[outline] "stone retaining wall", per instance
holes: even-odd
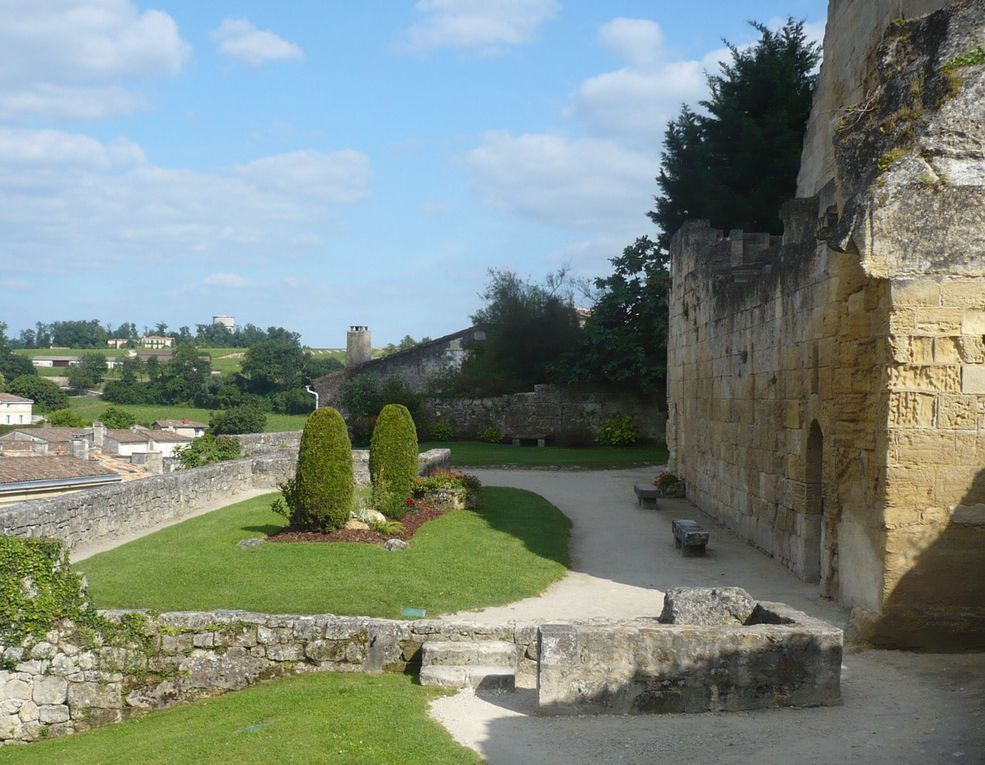
[[[534,391],[479,399],[424,399],[419,410],[419,418],[424,429],[430,423],[442,422],[452,425],[455,438],[477,438],[486,427],[496,428],[506,435],[544,435],[562,445],[592,444],[597,427],[605,420],[616,415],[629,414],[638,427],[642,438],[664,445],[666,438],[666,415],[662,406],[650,399],[605,395],[577,389],[551,385],[535,385]]]
[[[146,711],[246,687],[258,680],[313,671],[378,673],[405,670],[419,665],[421,646],[425,640],[501,640],[517,644],[521,673],[533,675],[536,660],[537,626],[531,623],[510,623],[500,627],[433,621],[396,621],[363,617],[313,616],[277,616],[236,611],[166,613],[146,618],[145,631],[151,637],[145,649],[85,645],[69,623],[51,632],[29,649],[0,647],[6,669],[0,671],[0,744],[33,741],[42,737],[59,736],[125,720]],[[127,612],[102,612],[118,620]]]
[[[231,503],[246,490],[268,488],[272,491],[295,473],[296,452],[275,448],[267,451],[258,450],[255,456],[54,497],[13,504],[0,508],[0,533],[15,536],[47,536],[61,539],[68,550],[97,546],[140,535],[196,514],[205,507],[225,500]],[[450,466],[450,450],[437,448],[419,456],[420,473],[429,474],[438,468]],[[354,476],[358,486],[369,485],[368,451],[353,450]]]
[[[538,703],[541,714],[627,714],[732,711],[787,706],[819,706],[840,704],[841,630],[779,603],[760,603],[757,612],[765,623],[730,626],[698,626],[683,624],[664,624],[649,620],[542,625],[540,629],[538,684]]]

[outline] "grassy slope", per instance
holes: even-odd
[[[116,406],[134,414],[138,422],[149,423],[159,419],[181,419],[186,416],[191,420],[208,424],[211,410],[197,408],[192,406],[142,405],[121,404]],[[288,415],[268,413],[264,432],[300,431],[303,427],[307,415]],[[88,420],[98,419],[101,412],[111,404],[98,398],[86,397],[70,397],[70,407],[78,411],[81,416]]]
[[[624,447],[560,447],[548,446],[541,448],[530,446],[515,447],[511,445],[476,442],[429,442],[421,444],[421,450],[433,448],[450,448],[452,452],[452,463],[457,466],[500,466],[543,467],[552,466],[591,469],[615,468],[665,464],[669,456],[666,448],[647,445]]]
[[[570,521],[559,511],[538,495],[516,489],[484,488],[482,512],[460,511],[450,513],[418,530],[408,551],[392,554],[375,545],[348,543],[267,544],[245,549],[235,546],[239,540],[268,533],[282,526],[285,520],[268,509],[274,494],[249,500],[187,521],[79,563],[77,568],[87,574],[93,601],[100,608],[144,607],[162,610],[204,610],[234,608],[273,613],[325,613],[396,617],[404,607],[425,607],[430,615],[506,603],[536,594],[563,575],[567,568]]]
[[[370,676],[316,674],[265,683],[235,693],[149,715],[118,725],[53,741],[41,742],[25,747],[0,747],[0,763],[71,763],[75,765],[95,765],[209,763],[359,763],[365,765],[393,763],[479,764],[480,757],[453,742],[450,736],[427,715],[427,702],[441,692],[413,685],[410,677],[396,675]]]

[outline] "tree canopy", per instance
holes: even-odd
[[[698,114],[686,107],[666,128],[662,167],[657,178],[661,193],[648,217],[662,229],[657,242],[665,253],[674,234],[686,218],[707,218],[718,228],[778,233],[782,230],[778,215],[781,204],[794,196],[804,133],[810,112],[815,68],[820,57],[820,47],[806,38],[803,23],[790,19],[776,32],[757,22],[749,22],[761,35],[756,44],[744,50],[726,42],[732,59],[721,66],[721,74],[707,77],[711,96],[700,104],[708,114]]]

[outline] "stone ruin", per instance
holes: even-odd
[[[937,649],[985,648],[985,150],[985,3],[969,0],[831,0],[823,62],[806,139],[796,198],[782,208],[783,236],[714,230],[705,220],[686,223],[672,242],[668,380],[670,469],[687,482],[689,500],[850,608],[863,637],[881,645]]]

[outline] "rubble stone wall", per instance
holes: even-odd
[[[150,640],[140,649],[85,644],[70,623],[48,632],[44,639],[26,648],[0,646],[5,668],[0,670],[0,744],[33,741],[43,737],[64,735],[118,722],[149,711],[244,687],[263,679],[314,671],[375,673],[406,670],[420,664],[420,647],[425,640],[501,640],[517,644],[521,672],[531,677],[535,671],[538,627],[531,623],[510,623],[499,627],[434,621],[395,621],[362,617],[314,616],[279,616],[233,611],[145,614],[144,629]],[[118,620],[125,612],[102,612]]]

